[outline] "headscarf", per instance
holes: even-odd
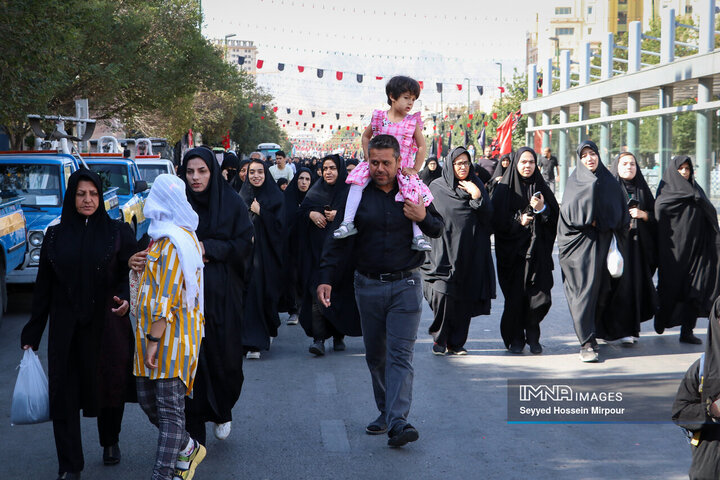
[[[472,197],[468,192],[459,187],[459,181],[455,176],[453,162],[462,155],[466,155],[469,162],[470,160],[470,153],[463,147],[456,147],[446,159],[442,168],[441,175],[443,179],[442,190],[446,191],[448,197],[466,201]],[[468,169],[468,176],[464,179],[475,184],[483,191],[485,190],[481,180],[476,175],[471,162]]]
[[[151,222],[148,231],[149,236],[156,241],[162,238],[168,238],[175,247],[184,279],[186,307],[193,308],[187,303],[199,297],[200,312],[204,314],[204,294],[202,286],[202,272],[204,265],[199,246],[199,242],[195,233],[200,219],[187,200],[184,182],[178,177],[168,174],[161,174],[155,180],[145,203],[143,213]],[[197,279],[197,273],[199,269],[201,274],[201,283]]]
[[[239,193],[241,197],[249,207],[256,198],[263,209],[274,209],[284,203],[283,194],[278,185],[270,174],[268,166],[266,162],[259,160],[253,160],[248,164],[257,163],[263,166],[265,177],[263,184],[258,187],[253,186],[247,177]]]
[[[332,185],[327,184],[323,176],[316,182],[307,193],[302,203],[302,209],[309,210],[314,210],[321,211],[325,205],[332,205],[334,200],[339,192],[343,190],[347,173],[344,162],[340,159],[339,155],[328,155],[319,162],[320,168],[328,160],[332,160],[335,164],[337,169],[338,175],[336,182]]]
[[[493,179],[498,177],[502,177],[506,171],[508,167],[503,167],[502,164],[505,159],[509,161],[509,167],[513,162],[513,158],[517,157],[511,153],[506,153],[501,156],[496,167],[494,172],[492,176]],[[521,147],[524,148],[529,148],[527,147]]]
[[[627,152],[623,152],[615,157],[610,167],[610,171],[620,184],[628,200],[632,199],[638,201],[642,209],[646,211],[654,218],[654,211],[655,199],[646,181],[634,154]],[[618,171],[619,161],[626,156],[631,156],[635,159],[636,169],[636,174],[633,179],[627,180],[620,177]]]
[[[242,168],[248,166],[250,162],[250,159],[241,159],[238,165],[238,173],[236,181],[236,190],[239,194],[239,192],[244,182],[240,177],[240,172]]]
[[[354,165],[356,168],[359,164],[359,161],[355,158],[350,158],[345,161],[345,163],[346,167],[350,165]]]
[[[305,198],[312,185],[312,175],[310,169],[303,167],[298,167],[297,172],[293,177],[288,186],[284,192],[286,220],[286,227],[289,229],[294,224],[298,208]],[[310,175],[310,184],[307,191],[303,192],[299,190],[298,185],[299,176],[303,173]]]
[[[227,181],[236,192],[238,192],[243,183],[240,179],[238,174],[240,167],[240,161],[236,154],[232,152],[225,152],[223,161],[222,166],[222,171],[229,170],[233,170],[232,174],[229,172],[227,177]]]
[[[199,222],[196,232],[198,238],[202,241],[205,237],[212,236],[219,230],[222,222],[223,210],[229,201],[227,197],[237,197],[237,194],[221,175],[219,166],[214,153],[208,149],[201,146],[187,151],[184,156],[182,164],[178,167],[178,175],[186,184],[187,199],[199,217]],[[186,174],[188,161],[198,157],[204,161],[211,173],[207,188],[202,192],[194,192],[190,187],[187,181]]]
[[[424,184],[429,186],[431,182],[442,175],[442,171],[439,164],[437,157],[431,156],[425,161],[425,166],[418,174],[420,178]],[[435,170],[430,170],[428,166],[430,162],[435,162],[436,166]]]
[[[89,323],[97,291],[101,286],[97,285],[96,276],[98,271],[103,271],[111,259],[115,238],[118,233],[113,221],[106,212],[103,197],[102,181],[96,173],[82,167],[69,176],[63,204],[60,223],[56,228],[51,255],[52,263],[58,274],[67,279],[69,301],[75,303],[80,323]],[[93,182],[99,194],[98,207],[94,213],[87,217],[79,213],[76,207],[76,195],[79,183],[83,180]]]

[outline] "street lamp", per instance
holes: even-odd
[[[502,67],[502,63],[500,62],[496,62],[494,63],[500,67],[500,87],[504,86],[503,85]],[[502,101],[502,94],[503,92],[501,87],[500,92],[500,98]]]
[[[224,36],[224,58],[227,63],[228,61],[228,57],[227,59],[228,51],[228,41],[227,43],[228,38],[234,37],[237,35],[233,33],[234,34],[229,34]]]
[[[559,38],[556,36],[552,37],[547,38],[554,43],[555,43],[555,52],[556,62],[559,69]]]

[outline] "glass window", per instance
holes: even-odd
[[[573,35],[574,33],[574,28],[570,27],[570,28],[565,27],[567,28],[556,28],[555,30],[555,34],[556,36],[561,35]]]
[[[95,172],[100,176],[103,183],[103,189],[106,190],[112,187],[118,187],[117,195],[132,195],[130,185],[127,165],[115,164],[89,164],[90,169]]]
[[[59,165],[17,164],[0,164],[0,199],[10,199],[18,197],[25,197],[21,205],[41,207],[57,207],[62,205],[61,172]]]
[[[587,10],[588,15],[591,15],[593,12],[593,7],[591,6],[589,6]]]
[[[571,7],[556,7],[555,10],[555,14],[558,15],[570,15],[571,13]]]
[[[141,178],[148,183],[148,186],[152,186],[152,184],[157,176],[168,173],[167,168],[161,165],[138,165],[139,170]]]

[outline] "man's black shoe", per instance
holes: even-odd
[[[420,437],[418,432],[411,424],[407,424],[403,426],[395,429],[389,433],[388,446],[395,447],[400,447],[406,445],[407,443],[416,441]]]
[[[680,336],[679,339],[680,342],[683,343],[698,345],[702,344],[702,340],[694,335],[695,334],[690,333],[690,334]]]
[[[341,337],[337,337],[333,338],[333,350],[336,351],[343,351],[346,349],[346,345]]]
[[[108,447],[104,447],[103,456],[103,461],[104,465],[115,465],[119,463],[121,459],[121,454],[118,443]]]
[[[381,413],[376,419],[367,425],[366,429],[366,433],[370,435],[376,435],[385,434],[387,431],[387,426],[384,413]]]

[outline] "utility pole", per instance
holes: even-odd
[[[470,111],[470,80],[469,78],[465,78],[463,79],[467,81],[467,98],[468,96],[467,105],[467,112],[468,116],[471,112]]]
[[[500,82],[499,86],[502,87],[503,87],[502,65],[502,63],[500,62],[495,62],[495,64],[499,66],[500,72]],[[500,89],[500,99],[502,102],[502,96],[503,94],[502,89]]]

